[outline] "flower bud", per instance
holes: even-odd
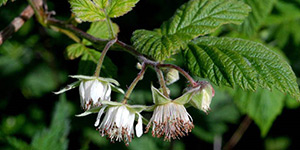
[[[210,105],[212,98],[214,95],[214,90],[212,86],[207,82],[203,82],[205,83],[203,84],[198,87],[197,88],[199,89],[195,89],[195,92],[191,99],[189,103],[194,107],[203,111],[206,113],[210,110]]]
[[[172,84],[180,79],[179,74],[179,72],[175,69],[171,68],[167,70],[166,75],[166,83],[167,85],[171,85]]]

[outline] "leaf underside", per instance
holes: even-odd
[[[215,85],[224,85],[232,87],[238,85],[243,89],[252,90],[252,91],[256,90],[258,86],[271,90],[276,89],[286,94],[289,94],[299,100],[300,95],[295,75],[288,63],[284,61],[281,57],[260,43],[234,38],[203,37],[190,42],[187,48],[184,52],[185,59],[190,70],[193,73],[198,76],[210,79]]]
[[[250,11],[250,7],[242,2],[234,0],[193,0],[183,5],[175,12],[174,16],[167,21],[163,23],[160,28],[153,31],[145,30],[136,30],[133,34],[132,41],[135,48],[142,53],[150,56],[157,60],[162,61],[174,54],[176,54],[181,48],[185,47],[188,42],[193,39],[199,36],[205,35],[213,32],[222,25],[231,23],[236,24],[241,24]]]

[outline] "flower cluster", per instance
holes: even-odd
[[[214,96],[214,91],[211,85],[207,81],[199,82],[199,86],[188,88],[183,95],[173,100],[159,90],[152,86],[151,88],[154,106],[132,105],[126,104],[126,101],[122,103],[111,101],[111,94],[112,90],[116,91],[120,93],[124,93],[121,89],[117,88],[119,84],[116,80],[108,78],[83,76],[79,75],[70,77],[79,79],[79,81],[73,83],[56,93],[56,95],[79,86],[80,101],[81,105],[85,112],[77,116],[84,116],[98,111],[98,115],[95,124],[96,129],[98,130],[101,136],[107,136],[112,143],[124,141],[127,146],[131,142],[135,135],[138,137],[142,136],[143,132],[142,117],[141,112],[145,110],[153,111],[152,116],[145,129],[146,129],[145,133],[149,132],[150,128],[152,131],[152,136],[160,138],[161,136],[166,141],[170,141],[173,139],[179,139],[191,132],[194,127],[193,120],[189,113],[188,113],[184,105],[189,104],[207,113],[213,96]],[[172,77],[171,81],[178,80],[177,75]],[[137,120],[136,126],[135,124],[135,120]]]

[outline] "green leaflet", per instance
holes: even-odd
[[[6,4],[8,0],[0,0],[0,6],[1,6]]]
[[[97,22],[93,22],[87,32],[88,33],[94,36],[95,37],[103,39],[108,39],[106,40],[112,39],[110,32],[109,26],[108,26],[107,22],[103,21],[99,21]],[[119,32],[119,28],[117,24],[116,23],[112,23],[114,35],[116,36]]]
[[[242,112],[248,114],[260,128],[262,136],[266,136],[272,124],[276,118],[281,112],[284,106],[285,99],[285,95],[281,93],[277,90],[270,91],[259,88],[256,92],[245,92],[240,89],[237,89],[234,96],[234,100],[237,105]]]
[[[85,52],[86,48],[85,46],[79,43],[77,43],[69,45],[66,49],[66,54],[68,58],[72,60],[77,58],[81,56]]]
[[[175,12],[174,16],[167,21],[163,23],[159,29],[153,31],[143,30],[136,30],[133,34],[132,41],[135,48],[142,53],[150,56],[157,60],[162,61],[179,51],[179,49],[185,47],[187,42],[199,36],[205,35],[213,32],[222,25],[230,23],[241,24],[250,11],[250,7],[242,2],[234,0],[192,0],[187,3],[183,5]]]
[[[299,100],[300,96],[299,89],[296,81],[296,77],[289,64],[278,55],[266,47],[259,43],[236,38],[228,38],[202,37],[190,43],[187,50],[184,52],[188,68],[196,75],[210,79],[214,83],[218,85],[225,85],[233,87],[237,84],[244,89],[255,90],[258,84],[261,87],[266,88],[270,90],[277,89],[282,92],[289,94]]]
[[[70,0],[72,11],[77,17],[83,21],[87,21],[91,22],[98,21],[102,21],[106,19],[107,17],[111,18],[115,18],[123,15],[132,10],[132,9],[138,1],[139,0]]]
[[[32,149],[55,150],[53,149],[60,150],[66,150],[68,147],[68,139],[67,137],[69,133],[71,127],[70,124],[70,120],[69,118],[73,110],[72,111],[72,106],[67,102],[66,97],[65,95],[61,95],[60,98],[59,102],[56,103],[54,114],[52,117],[51,123],[49,127],[49,128],[43,130],[34,135],[34,136],[31,143]]]
[[[244,0],[244,2],[250,6],[251,6],[252,10],[249,14],[249,15],[241,25],[239,29],[240,30],[248,35],[253,35],[261,26],[263,22],[269,14],[271,11],[274,5],[277,0]]]

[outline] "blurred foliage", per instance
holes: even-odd
[[[299,103],[289,96],[273,91],[259,89],[255,92],[246,92],[240,89],[228,90],[227,88],[214,86],[216,93],[211,105],[211,110],[208,115],[193,108],[187,109],[193,117],[195,127],[191,135],[180,140],[176,140],[170,143],[151,137],[151,133],[147,133],[140,138],[135,138],[127,148],[123,143],[111,144],[105,137],[101,137],[93,127],[96,116],[92,115],[82,118],[77,118],[73,115],[83,112],[79,106],[79,97],[77,88],[59,97],[55,96],[52,92],[69,83],[67,76],[77,74],[93,74],[95,66],[100,55],[100,49],[105,45],[98,45],[99,49],[92,49],[94,45],[84,40],[78,46],[90,53],[75,50],[70,56],[69,45],[74,44],[73,40],[60,33],[40,26],[35,19],[29,19],[18,32],[0,46],[0,80],[1,84],[0,105],[1,116],[0,131],[0,149],[8,150],[13,149],[80,149],[84,150],[93,149],[137,149],[154,150],[167,149],[182,150],[191,148],[191,145],[211,150],[215,137],[221,136],[224,144],[230,139],[244,115],[249,115],[254,121],[237,146],[237,149],[265,149],[269,150],[300,149],[298,129],[299,123],[296,118],[299,113]],[[241,27],[229,25],[219,29],[211,35],[236,37],[254,40],[265,44],[289,62],[298,78],[300,73],[300,0],[242,0],[252,6],[252,11]],[[120,28],[115,27],[116,32],[120,31],[119,39],[128,43],[134,30],[144,28],[150,30],[159,27],[161,23],[171,17],[177,8],[186,1],[183,0],[144,0],[137,3],[136,7],[130,12],[122,17],[113,20]],[[117,51],[110,51],[104,63],[104,76],[111,76],[118,79],[124,90],[129,85],[139,71],[135,68],[137,60],[125,52]],[[143,104],[152,104],[149,80],[155,85],[158,85],[154,72],[149,69],[143,80],[138,85],[128,103]],[[26,1],[14,1],[0,0],[0,28],[2,29],[27,6]],[[55,10],[57,19],[68,20],[70,16],[70,6],[67,1],[48,0],[49,10]],[[181,77],[179,81],[170,86],[172,99],[180,95],[187,82]],[[90,29],[90,33],[100,37],[108,37],[106,33],[98,32]],[[88,31],[91,26],[88,22],[77,26],[82,29]],[[183,61],[183,59],[177,56],[175,61]],[[117,95],[112,98],[118,100],[122,97]],[[144,113],[144,116],[149,118],[152,114]],[[181,67],[184,62],[177,62]],[[114,47],[113,50],[119,50],[119,47]],[[7,1],[5,5],[1,5]]]

